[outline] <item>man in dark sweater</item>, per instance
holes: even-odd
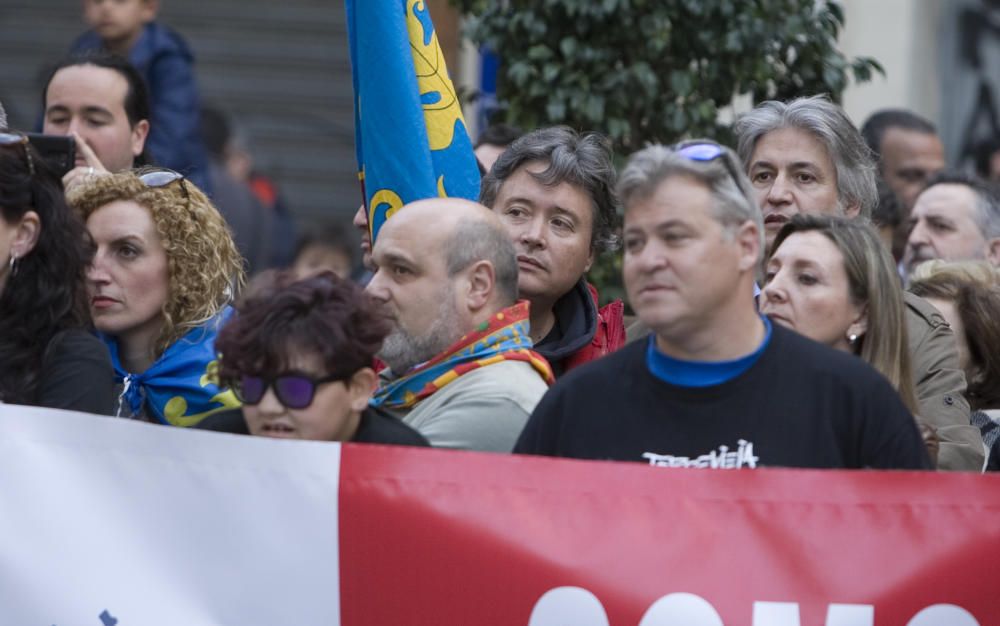
[[[753,296],[754,278],[764,248],[762,218],[749,183],[730,150],[708,142],[669,148],[654,145],[634,155],[620,177],[618,191],[625,208],[624,277],[629,298],[641,320],[653,331],[647,340],[635,342],[618,352],[565,375],[539,403],[515,446],[515,452],[597,459],[629,460],[670,467],[753,468],[767,466],[838,468],[930,468],[930,463],[914,420],[888,382],[857,357],[836,352],[771,323],[755,311]]]

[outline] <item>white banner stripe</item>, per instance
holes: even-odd
[[[68,412],[0,404],[0,624],[100,625],[102,612],[117,620],[117,626],[228,624],[339,624],[338,488],[340,444],[279,441],[159,426]]]

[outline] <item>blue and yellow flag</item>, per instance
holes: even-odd
[[[416,200],[440,196],[459,197],[475,200],[479,194],[480,176],[455,88],[450,79],[425,0],[346,0],[355,100],[355,139],[359,171],[373,243],[382,224],[403,205]]]

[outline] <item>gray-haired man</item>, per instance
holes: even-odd
[[[519,439],[514,452],[596,459],[627,460],[668,467],[753,468],[760,466],[926,468],[930,462],[913,419],[889,383],[859,359],[808,340],[759,316],[753,302],[754,281],[763,250],[763,222],[746,177],[739,173],[733,152],[715,144],[698,142],[675,150],[655,145],[632,156],[617,185],[625,208],[624,284],[636,313],[654,333],[646,340],[634,342],[617,352],[567,374],[541,399]]]
[[[920,263],[932,259],[954,261],[987,259],[994,265],[1000,265],[1000,202],[996,190],[979,179],[958,172],[942,172],[930,180],[929,184],[918,196],[908,224],[910,230],[904,262],[910,272]]]
[[[793,213],[832,213],[867,219],[877,199],[874,162],[862,136],[841,108],[824,97],[816,96],[787,102],[767,101],[740,117],[735,124],[739,154],[765,218],[769,243]],[[936,429],[942,440],[937,465],[942,469],[981,470],[985,458],[979,431],[969,423],[969,406],[965,398],[966,382],[959,363],[953,334],[946,321],[935,308],[922,299],[905,293],[908,338],[913,376],[919,403],[919,418]]]

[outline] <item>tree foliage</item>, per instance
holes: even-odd
[[[626,154],[652,141],[668,143],[689,135],[728,139],[728,128],[717,123],[718,111],[740,94],[750,94],[755,101],[825,93],[838,100],[851,75],[860,83],[882,68],[873,58],[861,57],[848,60],[835,44],[845,21],[840,5],[822,0],[451,0],[469,17],[466,34],[475,42],[498,52],[502,60],[498,81],[498,98],[504,105],[503,120],[527,128],[556,124],[605,131]]]
[[[754,102],[826,93],[837,102],[851,77],[859,83],[869,80],[873,72],[885,73],[877,61],[868,57],[848,59],[838,50],[836,41],[844,24],[843,10],[837,2],[824,0],[451,0],[467,17],[466,35],[475,42],[497,52],[501,59],[496,95],[502,106],[496,119],[528,129],[555,124],[601,131],[610,136],[620,157],[653,142],[669,144],[682,138],[707,137],[731,144],[730,128],[719,122],[719,109],[748,94]],[[620,296],[620,255],[609,255],[593,269],[590,277],[610,295]]]

